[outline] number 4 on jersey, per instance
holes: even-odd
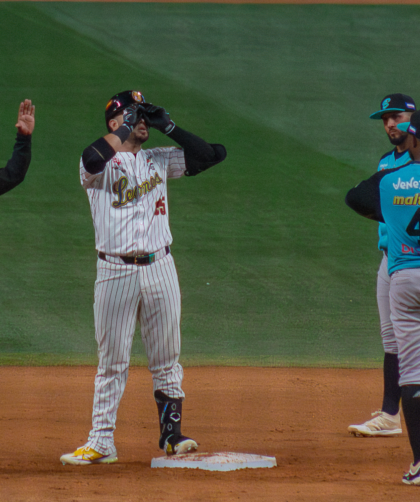
[[[418,242],[420,245],[420,207],[415,213],[413,217],[409,223],[406,229],[407,234],[411,236],[418,237],[419,237]]]

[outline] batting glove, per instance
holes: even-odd
[[[144,112],[143,117],[145,121],[147,126],[152,127],[167,135],[172,132],[175,127],[175,123],[171,120],[168,112],[164,108],[150,104],[143,105]]]
[[[111,134],[117,135],[123,144],[127,140],[134,128],[138,123],[141,120],[144,109],[137,104],[133,104],[126,108],[123,113],[123,123],[115,132],[114,130]]]
[[[138,123],[142,117],[142,113],[143,109],[139,111],[140,106],[137,104],[133,104],[126,108],[123,113],[123,123],[121,127],[125,126],[128,130],[130,134],[134,128]]]

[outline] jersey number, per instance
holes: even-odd
[[[420,207],[415,213],[413,217],[409,223],[406,229],[407,234],[410,236],[419,237],[418,242],[420,245]],[[418,226],[418,228],[414,227]]]
[[[165,215],[166,213],[165,201],[165,197],[161,197],[156,203],[156,209],[154,214],[157,215]]]

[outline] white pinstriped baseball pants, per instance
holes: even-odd
[[[95,327],[99,361],[97,374],[95,378],[95,389],[92,420],[92,427],[87,445],[102,454],[109,454],[115,451],[113,436],[118,407],[126,385],[133,337],[137,321],[140,322],[142,340],[144,344],[153,381],[153,391],[160,390],[170,397],[177,398],[185,398],[182,389],[183,370],[179,360],[181,342],[180,327],[180,292],[178,278],[172,255],[168,254],[152,264],[144,266],[113,264],[98,258],[94,309]]]
[[[390,316],[391,316],[390,301],[390,278],[388,272],[388,259],[384,252],[377,277],[377,300],[380,319],[381,334],[383,347],[385,353],[398,354],[398,346]]]

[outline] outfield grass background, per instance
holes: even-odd
[[[103,107],[112,94],[129,88],[141,89],[149,101],[166,107],[177,124],[227,148],[226,162],[194,178],[172,181],[169,188],[173,248],[183,295],[183,364],[211,364],[377,366],[383,361],[375,293],[377,270],[381,257],[376,248],[376,224],[358,217],[343,204],[348,188],[375,171],[379,157],[391,148],[380,123],[368,119],[369,114],[378,109],[383,96],[394,91],[408,93],[420,102],[418,54],[420,10],[417,6],[258,5],[91,3],[0,3],[1,68],[0,165],[4,166],[12,151],[17,106],[22,99],[31,98],[36,105],[36,128],[33,139],[33,160],[24,184],[0,198],[0,364],[94,363],[93,288],[96,272],[93,228],[87,199],[78,179],[78,158],[85,147],[104,133]],[[146,361],[138,334],[133,347],[133,361],[140,364]],[[170,144],[169,140],[154,130],[148,145]]]

